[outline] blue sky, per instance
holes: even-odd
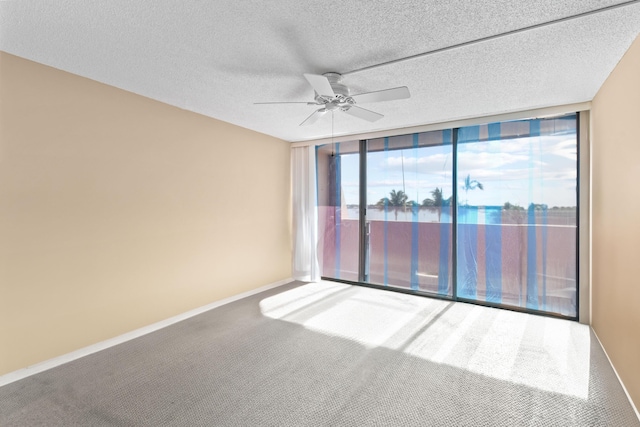
[[[458,183],[460,203],[467,201],[471,205],[503,205],[506,201],[525,207],[530,203],[546,204],[550,206],[576,206],[576,135],[568,134],[477,142],[459,145],[458,162]],[[442,188],[445,198],[452,194],[451,173],[452,152],[451,145],[434,146],[375,152],[368,154],[368,186],[367,191],[368,203],[374,204],[393,189],[400,190],[404,187],[409,199],[421,202],[431,196],[430,192],[437,187]],[[346,204],[358,204],[358,154],[342,155],[342,186]],[[467,174],[483,184],[484,190],[462,191],[462,184]]]

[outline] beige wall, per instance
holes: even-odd
[[[598,92],[592,103],[592,248],[592,325],[637,407],[640,407],[640,253],[638,248],[640,238],[640,37],[633,44]]]
[[[0,52],[0,374],[19,369],[215,301],[291,276],[289,143],[170,106],[102,84]]]

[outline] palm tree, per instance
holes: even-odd
[[[468,174],[464,181],[462,188],[464,190],[467,197],[466,198],[465,204],[468,205],[468,191],[470,190],[474,190],[477,188],[481,190],[483,190],[483,186],[480,182],[476,180],[472,180],[470,177],[470,174]]]
[[[401,190],[391,190],[389,198],[385,197],[379,200],[376,204],[377,208],[384,209],[385,207],[389,207],[393,209],[395,214],[395,219],[397,222],[397,216],[399,208],[405,208],[408,200],[408,196]]]
[[[440,222],[441,216],[441,210],[444,205],[445,207],[446,201],[443,196],[442,189],[436,187],[435,190],[431,191],[432,198],[428,198],[423,200],[422,206],[427,208],[430,211],[437,211],[438,215],[438,222]]]

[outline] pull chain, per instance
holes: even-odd
[[[335,154],[335,150],[334,133],[334,112],[332,109],[331,113],[332,117],[332,128],[331,135],[332,153],[332,158]]]

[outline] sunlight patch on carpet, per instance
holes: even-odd
[[[307,284],[262,300],[260,306],[262,314],[270,318],[296,323],[314,331],[354,341],[371,348],[382,347],[399,351],[422,359],[455,367],[475,373],[544,390],[587,399],[589,387],[590,336],[588,326],[576,322],[466,304],[427,298],[331,282],[320,282]]]

